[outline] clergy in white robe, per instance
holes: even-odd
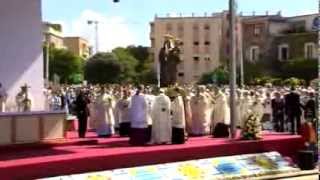
[[[172,130],[171,111],[170,113],[171,107],[171,103],[169,97],[165,95],[163,91],[155,98],[154,103],[152,109],[152,117],[153,121],[152,130],[152,134],[151,143],[156,144],[169,144],[171,143],[172,135]]]
[[[228,137],[229,135],[230,115],[230,111],[226,95],[220,90],[219,89],[215,100],[215,101],[213,113],[213,136],[216,137],[220,138],[221,137]]]
[[[261,122],[264,112],[263,99],[258,95],[260,94],[256,94],[255,100],[254,101],[251,107],[252,112],[256,114],[257,115],[260,122]]]
[[[184,104],[182,96],[178,95],[177,96],[172,98],[171,111],[172,109],[172,143],[175,144],[181,144],[185,143],[185,129],[186,125],[185,112]]]
[[[97,127],[97,121],[98,123],[97,118],[96,110],[97,104],[97,99],[95,98],[96,99],[92,99],[90,104],[88,104],[89,114],[90,112],[89,121],[89,127],[93,129],[96,129]]]
[[[130,97],[130,92],[125,90],[124,92],[123,90],[123,97],[119,100],[118,101],[115,108],[115,119],[118,123],[119,121],[119,132],[120,136],[128,136],[130,131],[130,122],[129,113]]]
[[[185,114],[186,128],[186,132],[190,133],[191,132],[192,122],[192,117],[191,102],[190,104],[192,95],[191,93],[187,93],[187,95],[183,98],[184,102]]]
[[[5,89],[3,88],[1,82],[0,85],[0,113],[3,112],[5,112],[6,107],[4,106],[6,105],[7,93]]]
[[[141,85],[134,96],[132,96],[130,105],[129,110],[129,114],[131,125],[130,134],[130,138],[129,143],[132,145],[145,145],[148,141],[148,130],[147,109],[147,102],[145,97],[146,96],[142,94],[143,88]]]
[[[191,135],[197,136],[201,136],[209,134],[210,130],[210,113],[211,115],[210,108],[210,102],[206,95],[198,90],[197,94],[191,98],[191,106],[192,116],[191,131]]]
[[[101,93],[101,94],[97,99],[95,107],[96,117],[95,115],[96,123],[96,130],[97,134],[101,137],[109,137],[114,134],[114,118],[112,105],[113,97],[110,95],[105,93]]]
[[[145,96],[147,103],[147,114],[148,130],[148,141],[152,140],[151,139],[152,127],[153,122],[152,117],[152,108],[156,97],[154,95],[150,94],[145,94]]]

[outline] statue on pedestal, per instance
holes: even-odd
[[[165,35],[164,37],[165,39],[162,47],[159,53],[160,74],[160,86],[163,87],[168,87],[168,86],[176,84],[177,80],[177,66],[180,62],[180,52],[181,54],[180,48],[181,42],[179,39],[175,39],[173,36],[169,35]]]
[[[16,98],[16,102],[18,110],[18,112],[27,112],[31,111],[32,103],[31,97],[29,92],[28,89],[30,88],[26,83],[25,85],[21,87],[21,91],[17,94]]]

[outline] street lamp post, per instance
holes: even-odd
[[[98,26],[99,22],[97,21],[90,20],[86,22],[89,24],[87,25],[90,25],[94,24],[95,26],[95,50],[96,52],[94,53],[98,53],[99,49],[98,34]]]
[[[48,40],[46,40],[46,46],[45,51],[46,49],[46,55],[45,60],[46,58],[46,65],[45,63],[46,69],[45,74],[46,86],[50,85],[49,84],[49,65],[50,61],[49,63],[50,58],[49,60],[50,54],[50,42],[49,44]]]
[[[235,21],[235,12],[236,14],[235,0],[229,0],[229,9],[230,29],[230,34],[231,32],[230,40],[231,50],[230,69],[231,73],[230,78],[230,114],[231,122],[230,120],[231,137],[235,139],[236,131],[236,126],[237,118],[235,109],[236,107],[236,59],[236,44]]]

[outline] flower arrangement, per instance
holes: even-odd
[[[260,122],[259,117],[256,113],[251,113],[253,114],[250,114],[244,124],[243,130],[242,133],[242,138],[246,140],[257,140],[262,138],[261,135],[261,126]]]

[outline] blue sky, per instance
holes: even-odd
[[[176,14],[191,15],[192,12],[196,15],[202,15],[205,13],[220,12],[228,8],[228,0],[120,0],[120,3],[112,3],[112,0],[42,0],[43,20],[60,23],[63,25],[65,35],[83,36],[88,39],[92,44],[94,37],[93,27],[89,27],[85,20],[92,19],[100,21],[99,30],[99,46],[100,50],[109,50],[117,46],[125,46],[129,44],[149,45],[149,22],[153,20],[155,13],[164,17],[167,13]],[[318,0],[238,0],[238,12],[244,12],[246,15],[254,11],[258,14],[262,14],[266,12],[275,13],[281,10],[283,15],[288,16],[298,15],[312,13],[316,13],[318,8]]]

